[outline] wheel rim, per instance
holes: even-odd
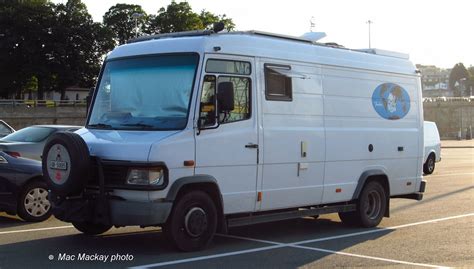
[[[381,210],[381,198],[380,194],[376,191],[372,191],[368,193],[367,199],[364,206],[364,211],[370,220],[371,219],[376,219],[379,217]]]
[[[48,191],[43,188],[34,188],[29,190],[25,197],[24,202],[24,207],[26,212],[30,215],[34,217],[41,217],[48,213],[51,207],[48,197]]]
[[[435,163],[433,158],[430,158],[428,161],[428,168],[430,172],[434,170],[434,163]]]
[[[185,216],[185,221],[184,221],[186,233],[192,237],[198,237],[202,235],[208,228],[207,214],[206,213],[202,208],[198,207],[192,207]]]

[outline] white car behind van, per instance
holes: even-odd
[[[424,121],[424,159],[423,172],[426,174],[432,174],[435,168],[435,163],[441,161],[441,145],[439,133],[435,122],[428,121]]]

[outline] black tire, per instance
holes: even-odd
[[[112,228],[112,225],[108,225],[92,223],[88,222],[72,222],[73,226],[78,230],[83,233],[87,235],[98,235],[106,232]]]
[[[387,203],[387,194],[384,188],[378,181],[372,181],[367,183],[360,194],[359,198],[357,201],[357,207],[356,211],[352,212],[342,212],[338,214],[343,223],[348,225],[355,226],[359,226],[368,228],[377,226],[381,221],[385,214]]]
[[[70,195],[80,193],[86,185],[89,178],[90,160],[88,147],[82,138],[77,134],[70,132],[57,132],[48,139],[43,151],[43,160],[42,164],[44,181],[45,180],[54,195]],[[52,168],[53,162],[58,162],[58,161],[65,165],[65,167],[59,168]]]
[[[183,195],[174,206],[166,224],[163,227],[163,231],[168,239],[181,251],[196,251],[207,247],[213,238],[217,228],[217,209],[212,199],[205,192],[199,191],[192,191]]]
[[[39,181],[34,181],[27,184],[23,189],[18,198],[17,212],[20,217],[24,220],[30,222],[39,222],[43,221],[47,219],[51,216],[51,204],[49,201],[49,197],[48,188],[45,182]]]
[[[426,174],[432,174],[434,172],[435,166],[435,154],[433,153],[431,153],[428,157],[426,162],[425,163],[423,167],[423,172]]]

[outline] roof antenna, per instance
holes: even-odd
[[[221,20],[220,22],[214,23],[213,26],[213,32],[216,33],[220,32],[220,31],[224,30],[225,26],[223,22]]]
[[[313,15],[310,20],[310,32],[313,32],[313,30],[315,27],[315,21],[314,23],[315,18]]]

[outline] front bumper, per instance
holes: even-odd
[[[97,196],[84,196],[82,197],[69,197],[65,199],[53,201],[53,215],[60,220],[67,222],[88,222],[108,225],[121,226],[131,226],[135,225],[144,226],[156,226],[165,223],[172,208],[172,202],[156,201],[142,202],[125,200],[121,198],[113,196],[107,196],[103,197]]]

